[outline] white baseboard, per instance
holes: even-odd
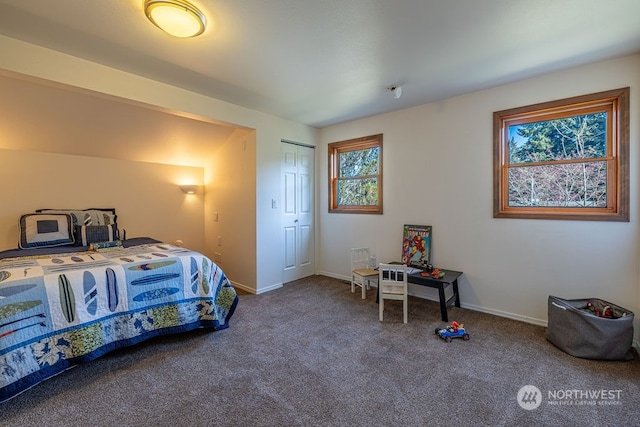
[[[236,282],[230,280],[231,284],[236,288],[252,294],[256,293],[255,292],[255,289],[249,287],[240,283]]]
[[[464,308],[476,311],[494,315],[519,321],[540,326],[547,327],[547,320],[538,319],[513,313],[477,306],[474,305],[461,303],[461,307]]]
[[[262,294],[273,290],[278,289],[283,287],[283,283],[278,283],[271,286],[257,290],[256,294]]]
[[[278,283],[273,285],[269,287],[260,289],[257,291],[253,288],[247,286],[237,282],[231,281],[231,282],[234,287],[247,292],[251,294],[255,294],[257,295],[271,291],[283,287],[283,283]]]
[[[338,275],[328,272],[318,272],[315,274],[320,275],[321,275],[329,277],[346,281],[350,283],[351,279],[349,276],[346,276]]]
[[[242,289],[243,291],[248,292],[251,294],[258,295],[262,294],[266,292],[273,291],[274,289],[278,289],[282,287],[282,283],[277,283],[274,285],[269,286],[268,288],[264,288],[260,289],[256,292],[256,290],[248,286],[241,283],[235,282],[231,279],[230,281],[234,288]]]

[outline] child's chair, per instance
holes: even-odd
[[[370,253],[368,248],[364,247],[351,249],[351,267],[352,271],[351,278],[351,292],[354,293],[356,285],[362,287],[362,299],[366,299],[366,290],[370,288],[370,282],[377,282],[378,278],[378,272],[370,267]]]
[[[408,296],[407,265],[387,264],[379,263],[379,280],[378,284],[379,300],[379,320],[383,322],[384,303],[385,299],[390,300],[399,300],[403,302],[403,319],[406,324],[408,320]]]

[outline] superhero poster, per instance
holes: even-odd
[[[423,267],[430,263],[431,241],[432,226],[414,225],[404,225],[402,253],[402,263],[408,265],[416,267]]]

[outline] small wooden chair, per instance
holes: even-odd
[[[408,297],[407,266],[402,264],[388,264],[380,263],[378,271],[379,277],[378,281],[379,303],[379,320],[383,322],[384,300],[399,300],[403,301],[403,305],[404,323],[406,324],[408,320]]]
[[[370,267],[370,253],[368,248],[364,247],[351,249],[351,292],[354,293],[356,285],[362,287],[362,299],[366,299],[366,290],[371,288],[370,287],[371,282],[377,282],[378,278],[378,272]]]

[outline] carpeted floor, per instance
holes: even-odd
[[[200,331],[155,339],[130,349],[121,350],[61,374],[0,405],[0,426],[393,426],[640,426],[640,361],[607,362],[578,359],[561,352],[544,338],[544,328],[460,308],[451,308],[449,318],[465,324],[472,339],[447,343],[434,336],[435,327],[443,327],[436,302],[410,298],[409,324],[403,324],[401,302],[387,302],[385,321],[379,323],[374,291],[364,301],[343,281],[314,275],[263,295],[243,295],[228,330],[213,332]],[[530,411],[520,406],[516,395],[525,386],[536,386],[542,393],[530,406],[540,405]]]

